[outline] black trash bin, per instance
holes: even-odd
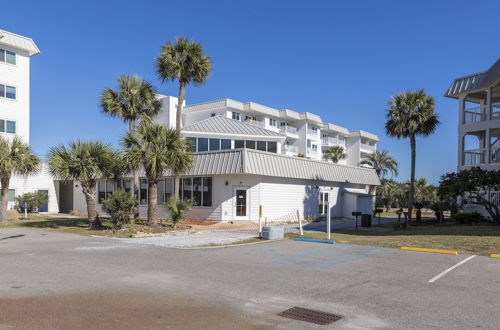
[[[371,227],[371,222],[372,218],[371,214],[362,214],[361,221],[361,226],[364,227]]]

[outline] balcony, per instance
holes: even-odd
[[[298,147],[293,145],[284,145],[284,150],[286,155],[297,155],[298,153]]]
[[[265,126],[264,122],[259,121],[249,118],[242,118],[241,121],[242,122],[261,128],[265,128]]]
[[[490,163],[500,163],[500,147],[495,147],[490,150]]]
[[[309,147],[307,149],[307,153],[309,154],[316,155],[318,153],[318,149],[317,148],[313,148]]]
[[[307,131],[307,136],[309,137],[318,138],[319,134],[319,131],[317,130],[313,130],[308,128]]]
[[[492,104],[491,110],[491,114],[490,118],[491,120],[500,119],[500,103],[494,103],[496,104]]]
[[[476,107],[475,107],[464,109],[463,116],[463,124],[467,124],[472,123],[484,121],[486,118],[485,113],[486,115],[486,107],[484,106],[478,106]]]
[[[344,138],[332,137],[323,137],[322,140],[322,145],[325,146],[341,146],[345,147],[345,140]]]
[[[281,126],[280,128],[280,132],[283,134],[288,135],[286,134],[298,135],[298,131],[296,127],[285,125],[287,126]]]
[[[376,146],[375,145],[371,145],[366,143],[361,143],[360,146],[361,149],[366,150],[373,152],[376,150]]]
[[[483,164],[485,163],[485,158],[486,150],[484,149],[473,149],[469,150],[464,150],[463,153],[463,159],[462,164],[465,166],[473,166]]]

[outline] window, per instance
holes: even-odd
[[[129,192],[129,194],[132,190],[132,180],[130,179],[122,179],[121,183],[121,187],[125,192]]]
[[[240,119],[240,114],[236,112],[232,112],[232,119],[237,120],[239,121]]]
[[[220,150],[220,139],[212,139],[212,137],[209,141],[209,142],[210,151],[215,151]]]
[[[266,151],[266,141],[257,141],[257,150],[264,151]]]
[[[317,145],[316,144],[312,144],[312,148],[313,150],[317,150]]]
[[[198,144],[197,149],[198,147],[198,152],[201,152],[208,151],[208,138],[198,138]]]
[[[216,113],[211,113],[211,117],[215,117],[216,115]]]
[[[7,120],[6,123],[6,132],[9,133],[15,134],[16,132],[16,122]]]
[[[244,148],[245,146],[245,141],[243,140],[235,140],[235,149]]]
[[[202,178],[200,177],[194,177],[192,180],[193,184],[192,203],[193,206],[201,206],[202,194]]]
[[[315,132],[319,131],[318,130],[318,128],[313,126],[311,126],[310,129]]]
[[[197,150],[197,139],[192,137],[189,137],[185,139],[188,141],[189,145],[189,151],[192,152],[196,152]]]
[[[251,149],[255,149],[256,147],[256,142],[254,141],[246,140],[245,143],[245,148]]]
[[[277,153],[277,142],[273,142],[269,141],[268,143],[267,141],[267,152]]]
[[[15,200],[15,189],[8,189],[8,202],[14,202]]]
[[[99,181],[97,185],[98,191],[97,196],[98,194],[98,203],[101,204],[101,203],[112,195],[115,189],[113,181]]]
[[[211,207],[212,205],[212,178],[210,177],[203,177],[203,183],[202,192],[203,190],[202,197],[202,205],[206,207]]]
[[[182,187],[182,199],[187,199],[191,200],[192,198],[192,178],[183,178]]]
[[[147,205],[148,197],[148,184],[147,179],[140,179],[139,188],[139,197],[140,205]]]
[[[222,150],[231,149],[231,140],[229,139],[221,139],[221,145],[220,149]]]
[[[158,204],[166,204],[169,198],[171,197],[173,189],[173,179],[166,178],[159,181],[157,185],[157,198]]]
[[[275,119],[269,118],[269,125],[272,126],[276,127],[277,125],[277,123]]]
[[[193,206],[212,207],[212,177],[188,177],[181,180],[180,195],[181,199],[190,199]]]
[[[16,64],[16,53],[11,51],[0,49],[0,62],[6,62],[10,64]]]
[[[0,84],[0,97],[5,97],[11,99],[16,99],[16,87]]]

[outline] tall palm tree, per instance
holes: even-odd
[[[31,152],[29,145],[24,142],[17,136],[10,140],[0,137],[0,180],[1,186],[0,221],[7,221],[8,195],[8,191],[11,177],[14,175],[27,175],[35,173],[38,171],[40,163],[40,159]]]
[[[179,175],[185,173],[191,168],[193,161],[193,155],[188,151],[189,143],[181,135],[179,131],[172,129],[153,123],[141,122],[135,134],[129,134],[123,138],[123,145],[126,149],[124,153],[124,161],[130,164],[134,169],[143,168],[148,182],[148,221],[150,225],[157,225],[157,183],[165,176],[166,172],[170,172],[175,175]]]
[[[385,126],[388,135],[398,138],[408,138],[410,142],[411,160],[410,188],[408,202],[409,220],[411,221],[412,212],[414,200],[415,186],[416,148],[416,136],[428,136],[435,132],[439,123],[438,117],[435,111],[433,98],[425,93],[424,90],[404,92],[392,97],[386,115],[387,120]]]
[[[329,160],[330,160],[334,163],[338,163],[338,161],[347,157],[347,155],[345,152],[344,148],[340,146],[332,146],[327,148],[323,151],[323,155],[324,159]]]
[[[211,58],[204,54],[202,45],[193,40],[190,40],[184,37],[178,37],[174,43],[170,42],[165,44],[161,47],[161,52],[156,61],[156,70],[162,82],[169,81],[177,81],[179,84],[179,88],[176,118],[176,130],[180,132],[181,126],[182,107],[185,99],[185,90],[187,85],[191,83],[195,85],[201,85],[207,80],[212,67]],[[179,177],[175,176],[174,196],[178,197],[179,191]]]
[[[101,108],[104,113],[113,117],[117,117],[129,124],[129,133],[133,134],[136,128],[136,122],[140,119],[144,119],[149,120],[161,111],[161,101],[156,97],[157,93],[154,87],[148,82],[142,80],[137,76],[122,75],[118,77],[118,89],[114,90],[109,87],[105,87],[100,97],[100,102]],[[133,171],[134,179],[133,189],[135,197],[138,198],[138,191],[139,179],[137,171]],[[138,218],[138,212],[134,216]]]
[[[97,215],[95,200],[96,196],[96,186],[99,179],[114,178],[117,174],[117,169],[121,168],[122,163],[120,153],[112,149],[109,145],[99,142],[85,142],[78,141],[72,142],[67,146],[59,145],[51,148],[49,152],[49,170],[54,178],[63,181],[70,181],[75,180],[80,182],[81,188],[86,200],[89,225],[90,229],[97,229],[102,226]]]
[[[398,176],[398,164],[396,160],[391,156],[388,151],[384,150],[385,151],[378,151],[378,150],[373,153],[366,156],[365,159],[360,162],[359,165],[367,165],[373,168],[381,179],[384,178],[390,171],[392,176]]]

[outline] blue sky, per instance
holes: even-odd
[[[121,74],[137,74],[153,83],[162,94],[177,95],[177,84],[161,84],[155,73],[153,64],[162,44],[179,36],[186,36],[200,41],[213,60],[213,71],[207,83],[201,87],[189,86],[187,92],[187,104],[227,98],[243,101],[252,101],[272,107],[317,113],[325,120],[352,129],[360,129],[375,133],[380,137],[379,149],[388,149],[400,163],[400,179],[405,180],[409,175],[409,144],[407,140],[399,140],[387,137],[384,131],[385,112],[390,96],[402,91],[423,88],[436,99],[436,109],[442,123],[434,136],[417,140],[417,175],[436,183],[442,173],[455,170],[457,149],[457,102],[442,96],[455,77],[485,70],[500,57],[497,25],[500,2],[496,1],[251,1],[135,1],[130,3],[123,1],[17,1],[9,3],[9,15],[2,14],[0,28],[33,38],[43,53],[32,58],[31,103],[31,142],[35,152],[44,157],[50,146],[75,139],[98,139],[117,144],[127,127],[118,120],[107,117],[100,112],[97,99],[104,86],[115,86],[115,78]]]

